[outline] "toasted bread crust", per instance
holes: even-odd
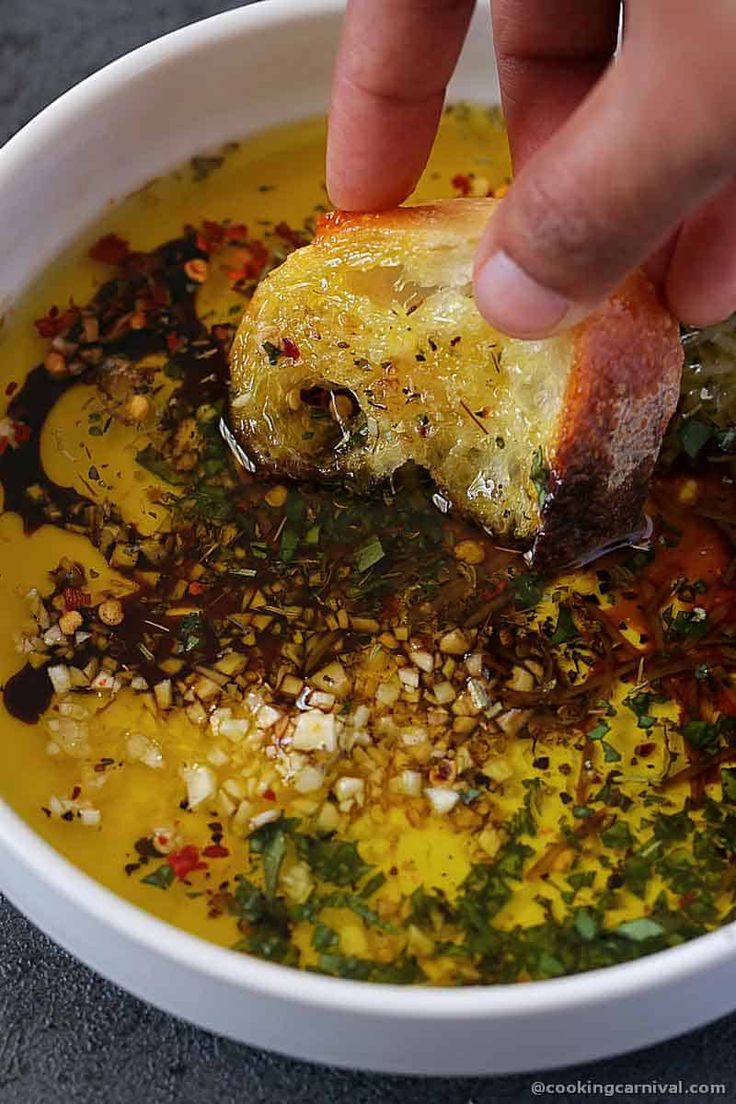
[[[575,331],[575,351],[551,473],[549,495],[542,512],[542,527],[533,547],[533,560],[541,568],[589,559],[603,549],[634,534],[641,525],[643,505],[664,432],[678,402],[682,355],[677,323],[661,305],[648,278],[636,271],[611,295],[606,304]]]
[[[335,210],[322,214],[317,223],[314,244],[325,241],[334,235],[364,230],[376,232],[395,231],[415,227],[419,224],[429,231],[436,230],[445,236],[449,229],[459,232],[465,232],[469,238],[479,237],[478,230],[483,228],[500,201],[491,197],[441,200],[416,206],[405,206],[377,212],[352,212]]]
[[[540,342],[520,342],[494,332],[481,318],[470,297],[474,249],[497,200],[462,199],[368,214],[334,212],[321,219],[314,243],[293,255],[261,285],[245,315],[233,350],[234,420],[247,448],[265,469],[293,476],[348,474],[380,479],[409,459],[426,466],[459,511],[532,553],[533,564],[544,571],[590,557],[607,544],[624,539],[638,528],[646,490],[667,422],[675,409],[682,356],[677,326],[642,273],[633,274],[594,315],[570,333]],[[299,433],[308,443],[295,447],[288,436],[290,421],[301,417],[286,406],[288,385],[291,396],[323,379],[352,393],[376,428],[356,452],[315,452],[315,433]],[[422,305],[415,316],[400,299],[388,310],[386,287],[368,286],[365,274],[396,272],[418,290]],[[265,334],[299,339],[301,359],[270,368],[261,349]],[[541,444],[550,474],[548,494],[540,507],[532,466]],[[397,340],[398,354],[377,353],[393,333],[419,343],[415,350]],[[430,410],[430,433],[417,436],[414,410]],[[500,429],[507,442],[502,465],[493,444]],[[410,392],[421,405],[406,409],[401,395]],[[476,417],[487,402],[494,413]]]

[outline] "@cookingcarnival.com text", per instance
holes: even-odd
[[[531,1094],[535,1097],[555,1096],[606,1097],[613,1098],[619,1096],[651,1096],[657,1098],[665,1096],[727,1096],[727,1087],[726,1083],[691,1083],[681,1079],[672,1081],[656,1080],[640,1082],[604,1082],[582,1079],[553,1081],[539,1079],[532,1082],[530,1086]]]

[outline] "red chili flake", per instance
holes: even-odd
[[[469,196],[471,189],[471,181],[469,176],[462,174],[456,174],[451,181],[451,185],[455,190],[459,191],[462,196]]]
[[[274,791],[270,788],[269,788],[264,791],[262,796],[267,800],[272,801],[276,801],[276,795]]]
[[[181,342],[180,336],[172,332],[166,333],[166,345],[169,352],[172,353],[176,352]]]
[[[245,257],[240,267],[228,270],[227,276],[233,284],[252,281],[258,279],[262,273],[269,258],[269,252],[262,242],[256,241],[249,244],[244,252]]]
[[[203,848],[202,855],[211,859],[228,857],[230,853],[228,849],[220,844],[213,844]]]
[[[184,880],[191,872],[202,869],[206,869],[206,864],[200,861],[200,856],[198,848],[193,845],[186,845],[177,852],[173,852],[166,857],[166,861],[171,867],[174,872],[175,877],[180,880]]]
[[[188,590],[189,594],[196,597],[202,594],[206,589],[205,585],[200,582],[196,581],[189,582]]]
[[[75,785],[71,792],[71,800],[76,801],[81,794],[81,788],[79,785]]]
[[[35,326],[40,336],[47,339],[51,339],[59,335],[71,327],[77,319],[79,312],[77,308],[73,306],[61,313],[57,306],[52,306],[45,316],[34,321]]]
[[[96,261],[117,266],[122,265],[128,258],[131,252],[127,241],[113,233],[101,237],[89,250],[89,257]]]
[[[242,224],[235,224],[226,228],[225,232],[227,241],[230,242],[243,242],[247,241],[248,233],[248,229],[246,225]]]
[[[304,236],[298,231],[290,227],[288,223],[282,221],[275,226],[275,233],[283,240],[295,248],[298,248],[306,244]]]
[[[393,620],[397,618],[402,608],[402,603],[400,597],[393,595],[384,599],[381,608],[381,616],[389,620]]]
[[[18,388],[18,383],[12,380],[7,386],[5,392],[6,396],[12,396]]]
[[[497,585],[483,588],[481,592],[481,597],[483,601],[489,600],[501,595],[506,590],[508,586],[507,580],[503,580]]]
[[[26,443],[32,437],[32,428],[23,422],[13,421],[13,430],[16,446]]]
[[[32,432],[31,428],[24,423],[15,421],[8,418],[0,419],[0,455],[4,453],[9,447],[15,449],[22,445],[30,439]]]
[[[211,326],[211,335],[213,340],[219,344],[227,344],[232,340],[233,334],[233,327],[226,323],[220,323]]]
[[[679,908],[683,908],[698,899],[698,891],[691,890],[686,892],[679,898],[678,905]]]
[[[226,232],[225,227],[220,223],[210,220],[203,220],[202,233],[211,246],[218,246],[225,240]]]
[[[288,358],[295,360],[300,360],[300,350],[298,346],[294,341],[287,337],[282,339],[281,346],[283,354]]]
[[[58,307],[52,306],[44,317],[35,320],[34,324],[40,336],[44,338],[51,338],[58,335],[59,329],[59,321],[60,313]]]
[[[65,608],[67,612],[92,605],[92,599],[90,593],[78,587],[68,587],[63,589],[63,596]]]

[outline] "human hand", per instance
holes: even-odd
[[[476,258],[475,293],[480,311],[498,329],[522,337],[540,337],[579,322],[635,267],[644,263],[676,317],[698,326],[718,322],[736,308],[736,2],[730,0],[552,0],[491,0],[500,82],[515,171],[514,185],[490,222]],[[386,208],[402,202],[415,186],[426,162],[441,114],[445,89],[457,61],[475,0],[349,0],[334,81],[327,156],[327,186],[334,205],[351,210]],[[622,5],[625,12],[621,53],[612,61]]]

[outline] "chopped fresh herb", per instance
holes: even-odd
[[[655,718],[649,713],[652,697],[651,693],[638,693],[625,698],[623,704],[629,708],[635,715],[637,719],[637,726],[642,729],[650,729],[656,722]]]
[[[410,909],[409,918],[410,922],[420,927],[431,929],[435,926],[435,921],[450,916],[452,911],[445,897],[440,890],[426,891],[423,887],[419,887],[412,894],[410,900]]]
[[[361,859],[356,842],[350,841],[326,839],[298,834],[295,839],[298,854],[311,868],[318,878],[340,886],[354,885],[373,868]]]
[[[703,720],[693,720],[686,723],[681,730],[685,739],[691,747],[712,753],[717,751],[721,746],[731,746],[736,735],[736,718],[722,714],[714,723]]]
[[[262,346],[268,357],[270,365],[275,366],[284,355],[282,348],[269,341],[264,341]]]
[[[350,955],[320,954],[319,965],[320,971],[333,976],[357,980],[388,984],[411,984],[423,980],[424,974],[414,958],[408,957],[389,963],[378,962]]]
[[[488,952],[495,936],[490,921],[512,896],[511,880],[517,880],[521,877],[524,861],[534,853],[531,848],[516,842],[509,842],[502,847],[493,864],[477,863],[472,865],[469,873],[461,885],[453,913],[453,919],[465,932],[467,949],[482,954]]]
[[[150,444],[136,453],[136,462],[153,474],[172,485],[178,486],[183,484],[184,479],[160,454],[153,445]]]
[[[560,605],[558,612],[558,617],[556,627],[549,641],[550,645],[555,646],[563,643],[567,643],[578,638],[580,634],[573,619],[571,611],[566,605]]]
[[[318,921],[315,925],[312,937],[312,944],[315,950],[322,952],[329,950],[339,944],[339,937],[336,931],[325,924]]]
[[[268,898],[273,898],[276,892],[279,871],[286,851],[286,839],[298,822],[294,819],[283,818],[267,823],[254,831],[248,838],[249,846],[252,852],[260,855],[263,866],[265,887]]]
[[[729,454],[736,452],[736,427],[731,426],[717,430],[714,435],[714,439],[720,451]]]
[[[720,773],[722,796],[722,800],[730,804],[736,804],[736,768],[722,768]]]
[[[625,820],[619,819],[601,833],[601,839],[605,847],[626,849],[634,845],[635,839],[628,824]]]
[[[176,644],[176,650],[178,654],[188,655],[202,649],[205,643],[209,629],[204,615],[200,611],[187,614],[182,620],[177,631]]]
[[[168,360],[163,367],[163,372],[166,377],[172,380],[179,381],[183,379],[185,375],[185,368],[183,364],[174,358]]]
[[[386,554],[380,539],[374,536],[369,542],[357,550],[354,556],[354,560],[357,570],[362,573],[367,571],[381,560]]]
[[[366,899],[370,897],[386,883],[386,876],[383,872],[379,871],[367,880],[360,890],[360,896]]]
[[[141,879],[141,883],[157,887],[157,888],[166,890],[171,886],[175,879],[175,874],[171,865],[165,863]]]
[[[714,426],[690,418],[682,422],[679,433],[682,448],[691,459],[695,459],[714,434]]]
[[[252,923],[256,923],[262,920],[268,911],[268,904],[262,891],[242,875],[237,875],[237,887],[233,897],[233,910],[235,914]]]
[[[671,636],[680,636],[698,640],[707,634],[709,628],[706,611],[701,607],[696,607],[691,610],[679,610],[671,620],[668,631]]]
[[[293,966],[298,964],[298,953],[289,936],[276,931],[269,927],[255,927],[246,938],[235,945],[234,950],[255,955],[267,960]]]
[[[535,836],[537,832],[537,820],[540,810],[543,787],[543,782],[539,777],[524,779],[522,783],[525,793],[522,805],[510,818],[506,827],[509,835],[515,838],[521,835]]]
[[[561,976],[565,971],[564,964],[555,956],[544,950],[540,955],[537,962],[537,976],[543,978]]]
[[[626,886],[630,891],[640,897],[644,898],[653,874],[654,863],[657,856],[657,851],[650,848],[645,851],[643,850],[628,856],[620,871],[621,884]]]
[[[662,925],[648,917],[642,917],[630,921],[624,922],[614,929],[614,934],[622,936],[627,939],[637,943],[654,938],[663,934],[665,930]]]
[[[319,909],[326,908],[344,908],[351,911],[370,926],[380,928],[384,930],[392,930],[392,925],[381,920],[377,913],[365,903],[364,893],[354,894],[343,892],[336,892],[315,897],[313,908]]]
[[[598,925],[593,915],[587,909],[577,909],[574,921],[576,929],[581,938],[587,941],[594,939],[598,932]]]
[[[228,521],[234,514],[234,505],[232,492],[226,487],[200,479],[194,485],[191,495],[181,500],[181,505],[197,517],[210,523],[222,523]]]
[[[587,734],[587,739],[594,742],[599,741],[610,731],[610,725],[604,720],[600,720]]]
[[[542,599],[544,592],[544,579],[539,573],[529,571],[517,575],[511,580],[510,589],[517,609],[526,610],[534,608]]]
[[[567,880],[569,884],[575,891],[592,886],[595,880],[595,870],[587,871],[572,871],[567,876]]]
[[[604,761],[609,763],[622,761],[622,756],[611,744],[602,739],[601,744],[604,754]]]
[[[285,506],[285,513],[286,521],[282,531],[280,543],[280,558],[285,563],[291,563],[297,551],[303,535],[306,515],[306,503],[302,495],[297,491],[291,491],[288,496]]]
[[[687,810],[683,809],[673,814],[657,813],[653,825],[653,831],[656,839],[667,842],[679,842],[685,840],[691,832],[693,825]]]

